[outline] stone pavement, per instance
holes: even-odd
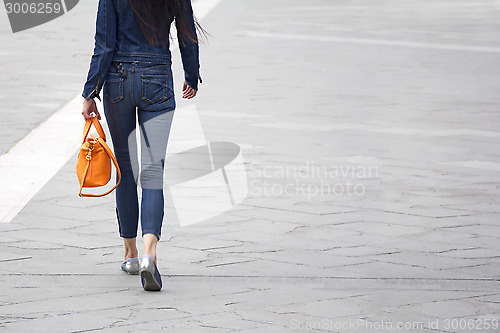
[[[166,216],[158,255],[165,288],[159,293],[143,292],[138,278],[121,273],[119,266],[123,254],[114,214],[114,197],[79,199],[74,171],[76,154],[11,223],[0,224],[0,330],[11,332],[79,332],[94,331],[117,332],[234,332],[495,332],[500,318],[499,257],[500,118],[499,114],[500,6],[497,1],[443,0],[263,1],[224,0],[201,22],[213,37],[202,48],[202,73],[204,80],[195,102],[208,140],[234,142],[241,146],[248,173],[249,195],[240,205],[206,222],[181,228],[172,216]],[[12,48],[2,52],[2,77],[18,77],[15,86],[2,81],[2,131],[7,135],[0,137],[3,152],[80,90],[88,66],[95,3],[82,2],[66,16],[26,33],[11,35],[3,22],[1,41]],[[45,59],[44,74],[30,72],[39,60],[28,48],[31,43],[43,52],[60,57]],[[70,27],[58,42],[51,29]],[[45,50],[39,39],[47,37],[49,47]],[[32,105],[30,100],[47,103],[46,107]],[[179,78],[179,58],[174,65]],[[59,65],[61,73],[50,74]],[[179,107],[190,104],[179,100]]]

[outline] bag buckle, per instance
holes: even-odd
[[[93,143],[89,143],[88,152],[86,158],[86,159],[90,161],[91,160],[91,156],[92,152],[94,149],[94,145]]]

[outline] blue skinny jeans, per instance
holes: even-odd
[[[120,185],[116,188],[116,211],[120,236],[124,238],[133,238],[137,237],[139,218],[138,179],[142,190],[142,196],[140,212],[142,235],[149,233],[160,239],[164,212],[164,201],[163,184],[164,164],[168,140],[175,107],[172,72],[170,64],[152,64],[137,62],[127,62],[119,63],[113,62],[105,81],[103,89],[104,94],[103,103],[107,123],[111,136],[115,153],[122,176]],[[140,167],[139,169],[138,150],[136,136],[136,124],[138,120],[141,146]],[[118,63],[118,67],[113,66]]]

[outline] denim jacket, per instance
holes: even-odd
[[[151,45],[145,39],[137,22],[134,13],[127,0],[99,0],[95,38],[95,46],[82,96],[87,99],[96,97],[100,100],[99,94],[101,90],[107,73],[113,61],[131,62],[135,61],[156,64],[171,64],[171,55],[168,43],[165,49],[160,45]],[[185,80],[190,87],[197,90],[198,86],[198,79],[201,83],[199,72],[199,52],[198,43],[189,41],[179,42],[179,46],[185,75]],[[195,31],[194,21],[190,6],[186,6],[191,27]],[[164,18],[171,24],[175,17],[171,16]]]

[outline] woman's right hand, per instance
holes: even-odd
[[[96,116],[100,121],[101,117],[97,109],[97,108],[96,104],[93,98],[89,99],[84,99],[83,104],[82,111],[82,115],[83,115],[85,119],[89,119],[93,117],[92,114],[93,112]]]
[[[182,92],[183,90],[183,95],[182,97],[186,99],[190,99],[196,96],[197,92],[198,91],[192,88],[184,81],[183,87]]]

